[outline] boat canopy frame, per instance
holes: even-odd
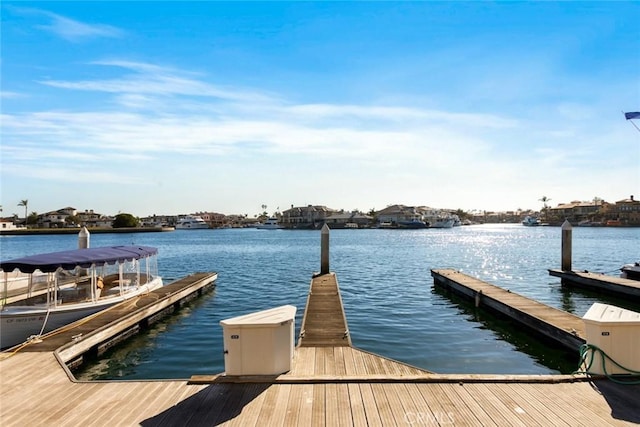
[[[7,272],[18,270],[24,273],[32,273],[38,270],[44,273],[53,273],[60,269],[67,270],[72,270],[77,267],[88,268],[95,266],[112,265],[118,263],[146,258],[157,255],[158,251],[157,248],[146,246],[114,246],[110,247],[91,248],[63,251],[36,255],[0,262],[0,270]]]

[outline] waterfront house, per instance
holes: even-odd
[[[595,199],[592,201],[573,201],[569,203],[562,203],[555,207],[549,209],[549,216],[556,222],[560,223],[565,219],[571,223],[576,224],[586,220],[594,220],[606,224],[608,221],[617,225],[640,225],[640,201],[634,199],[632,194],[630,198],[621,200],[614,203],[608,203],[600,199]]]
[[[227,222],[227,217],[223,214],[212,212],[198,212],[190,215],[200,217],[208,224],[210,228],[220,228],[224,226]]]
[[[13,230],[14,230],[21,228],[25,228],[22,226],[17,226],[14,221],[13,218],[9,219],[10,218],[0,218],[0,231]]]
[[[565,203],[559,204],[555,207],[549,208],[549,217],[554,219],[557,222],[562,222],[565,218],[571,223],[577,224],[581,221],[593,218],[598,213],[604,202],[597,200],[595,201],[573,201],[569,203]]]
[[[305,207],[294,207],[292,204],[291,208],[282,212],[281,224],[287,228],[320,228],[325,223],[325,219],[337,211],[320,205],[309,205]]]
[[[418,221],[422,221],[423,216],[419,209],[412,207],[399,204],[391,205],[375,213],[379,224],[385,223],[393,225],[403,222]]]
[[[67,218],[77,215],[77,210],[72,207],[66,207],[57,210],[38,215],[37,220],[37,224],[38,228],[61,228],[65,227],[68,223]]]
[[[366,228],[370,227],[373,219],[372,217],[356,211],[352,212],[337,212],[332,214],[325,219],[325,222],[331,229],[344,228]]]
[[[83,212],[78,212],[76,215],[78,223],[89,228],[108,228],[112,227],[113,217],[102,215],[104,214],[97,213],[92,209],[90,210],[86,210]]]
[[[610,205],[610,208],[607,213],[607,219],[612,220],[618,220],[623,225],[640,225],[640,201],[634,199],[632,194],[628,199],[624,199],[616,202],[614,205]]]

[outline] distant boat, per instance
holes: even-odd
[[[535,217],[531,216],[526,216],[522,222],[523,225],[528,226],[537,226],[541,225],[541,223],[539,219]]]
[[[179,221],[175,228],[178,230],[203,229],[208,229],[209,225],[201,218],[197,216],[186,216]]]
[[[455,223],[456,217],[445,211],[434,211],[427,214],[423,215],[423,219],[429,228],[452,228]]]
[[[429,228],[451,228],[453,227],[455,223],[455,219],[453,217],[449,216],[440,216],[430,219],[429,224]]]
[[[581,220],[577,225],[577,226],[584,227],[592,227],[601,226],[604,225],[600,222],[593,221],[587,220]]]
[[[386,229],[396,228],[396,227],[393,222],[389,221],[388,221],[379,222],[377,228]]]
[[[1,262],[2,278],[0,282],[0,348],[11,347],[105,309],[115,304],[152,291],[163,286],[162,278],[157,275],[157,248],[142,246],[114,246],[64,251],[35,255]]]
[[[421,220],[417,219],[413,219],[404,221],[399,221],[397,222],[398,228],[416,229],[420,229],[429,227],[429,224]]]
[[[257,229],[266,230],[274,230],[281,229],[285,228],[283,226],[279,224],[278,219],[274,217],[269,217],[265,222],[260,224],[256,226]]]
[[[627,264],[622,267],[620,277],[635,280],[640,280],[640,262],[636,262],[632,264]]]

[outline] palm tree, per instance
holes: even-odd
[[[545,196],[542,196],[542,198],[538,200],[543,202],[543,208],[542,210],[544,215],[544,219],[546,222],[547,218],[547,213],[548,209],[547,202],[549,202],[551,199]]]
[[[538,200],[541,201],[542,201],[544,205],[544,208],[548,207],[547,206],[546,202],[550,201],[551,199],[545,196],[542,196],[542,198]]]
[[[18,206],[24,206],[25,210],[25,217],[24,215],[25,221],[25,228],[27,225],[27,215],[28,203],[28,199],[23,199],[25,200],[21,200],[19,204],[18,202]]]

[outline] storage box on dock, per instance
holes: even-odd
[[[583,317],[585,327],[587,343],[596,346],[613,360],[622,366],[631,370],[640,371],[640,313],[635,312],[611,305],[594,303]],[[596,351],[593,355],[593,361],[589,373],[601,375],[610,374],[629,374],[610,360],[606,360],[603,370],[602,356]]]
[[[276,375],[287,372],[291,369],[291,364],[294,352],[294,339],[296,306],[286,305],[271,309],[239,316],[221,321],[223,332],[225,356],[225,375]]]

